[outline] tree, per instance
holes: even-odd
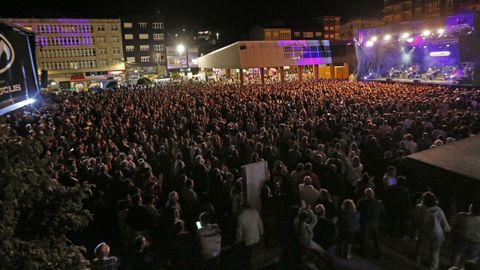
[[[92,218],[91,212],[83,208],[83,201],[90,195],[90,188],[86,186],[66,187],[51,177],[48,170],[50,161],[41,157],[44,150],[43,146],[39,141],[26,139],[16,136],[7,136],[4,128],[0,133],[0,264],[2,269],[85,269],[87,262],[81,252],[85,253],[85,248],[74,245],[66,236],[66,232],[77,231],[86,227]]]
[[[151,85],[152,83],[153,82],[149,79],[145,77],[141,77],[143,78],[138,79],[137,84],[140,85]]]
[[[170,75],[170,79],[174,81],[178,81],[182,80],[182,75],[181,77],[180,73],[176,72],[172,72]]]

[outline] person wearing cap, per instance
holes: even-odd
[[[104,242],[98,244],[94,250],[95,257],[91,263],[91,269],[94,270],[114,270],[118,269],[120,264],[118,258],[114,256],[109,256],[110,251],[110,247]]]

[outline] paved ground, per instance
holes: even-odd
[[[417,264],[413,255],[415,246],[415,241],[411,239],[410,240],[390,239],[385,239],[382,248],[382,258],[379,260],[375,260],[373,256],[367,256],[364,258],[354,254],[350,261],[337,256],[333,263],[335,269],[342,270],[418,270],[426,269]],[[273,270],[282,269],[279,255],[280,251],[278,248],[270,249],[261,248],[253,257],[253,261],[254,269],[269,270]],[[441,261],[441,269],[448,269],[449,257],[449,246],[447,243],[442,250]]]

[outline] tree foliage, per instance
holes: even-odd
[[[44,147],[39,141],[1,134],[0,141],[0,269],[84,269],[87,261],[83,258],[84,248],[75,245],[66,237],[66,233],[83,229],[87,226],[92,217],[88,210],[83,209],[83,201],[90,195],[90,190],[87,186],[66,187],[50,176],[47,170],[50,160],[42,157]]]
[[[140,85],[151,85],[152,83],[153,82],[149,79],[145,77],[141,77],[143,78],[138,79],[137,84]]]

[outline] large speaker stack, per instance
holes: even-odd
[[[40,82],[41,88],[47,88],[48,84],[48,71],[44,69],[41,70]]]

